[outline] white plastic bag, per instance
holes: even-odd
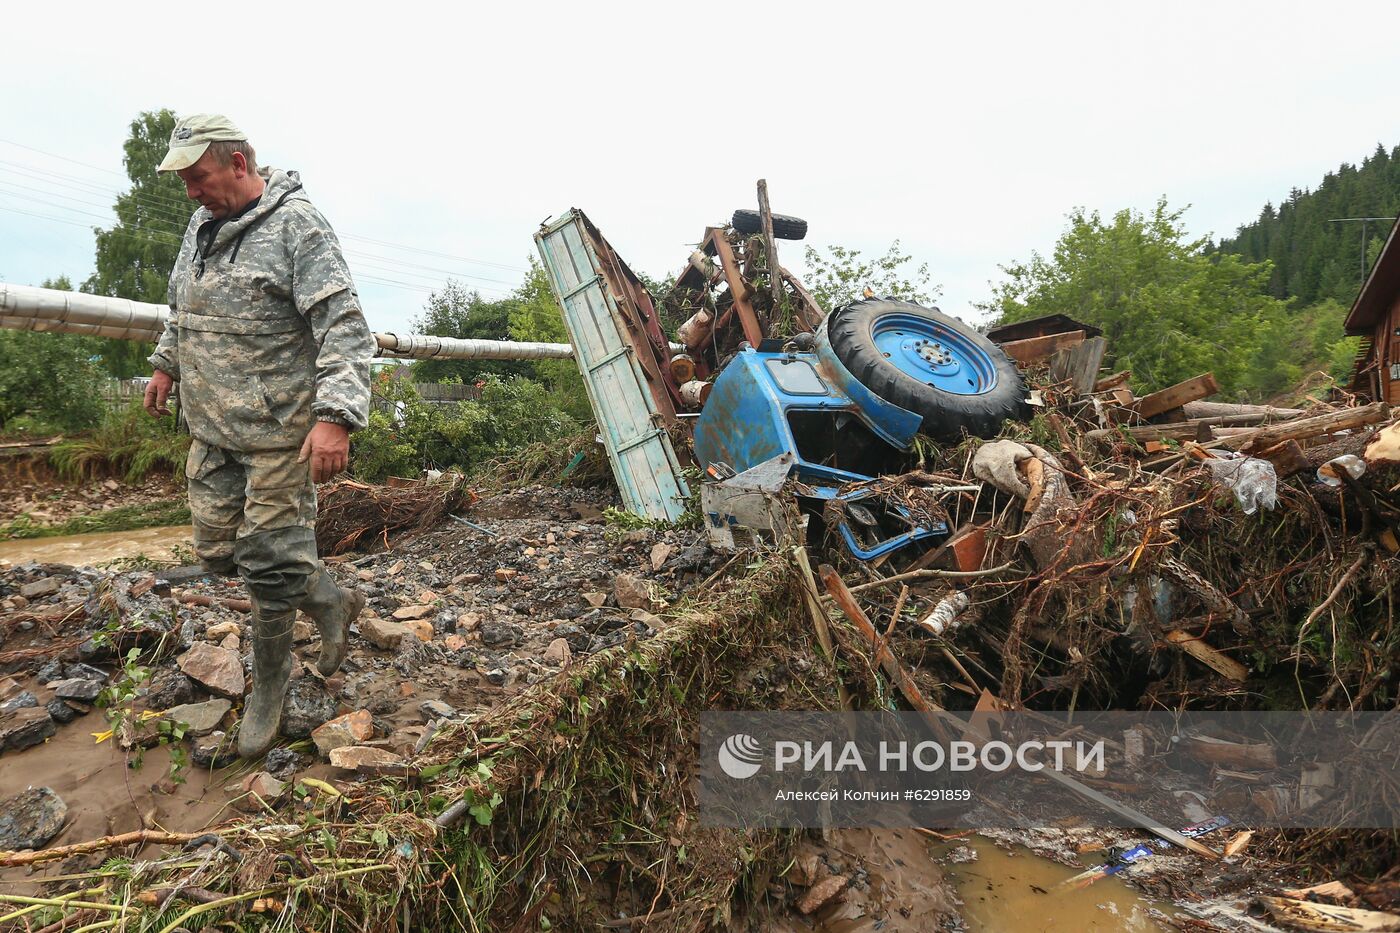
[[[1217,485],[1233,491],[1244,513],[1248,515],[1255,514],[1261,506],[1267,510],[1273,510],[1277,504],[1277,476],[1272,462],[1256,458],[1237,456],[1229,459],[1218,457],[1204,461]]]

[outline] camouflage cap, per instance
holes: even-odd
[[[188,168],[195,164],[207,149],[209,144],[216,141],[247,141],[247,136],[226,117],[218,114],[193,114],[180,119],[177,123],[171,136],[168,151],[158,168],[159,172],[178,171]]]

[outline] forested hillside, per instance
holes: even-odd
[[[1217,247],[1219,252],[1239,255],[1250,263],[1268,260],[1273,264],[1267,286],[1271,296],[1308,305],[1331,298],[1349,306],[1361,284],[1363,247],[1368,270],[1374,262],[1391,227],[1391,219],[1362,221],[1349,218],[1393,218],[1400,210],[1400,145],[1388,153],[1381,145],[1358,166],[1343,163],[1337,171],[1328,173],[1316,189],[1294,189],[1278,207],[1266,203],[1257,221],[1241,227],[1234,237],[1226,238]]]

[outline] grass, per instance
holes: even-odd
[[[47,525],[36,522],[26,514],[0,526],[0,540],[30,539],[104,532],[114,532],[165,526],[190,524],[191,516],[187,503],[181,499],[127,506],[70,517],[63,522]]]

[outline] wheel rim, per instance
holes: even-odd
[[[903,374],[937,389],[957,395],[977,395],[993,390],[997,381],[996,369],[991,356],[964,334],[930,319],[908,314],[892,314],[879,317],[873,327],[873,342],[881,354]]]

